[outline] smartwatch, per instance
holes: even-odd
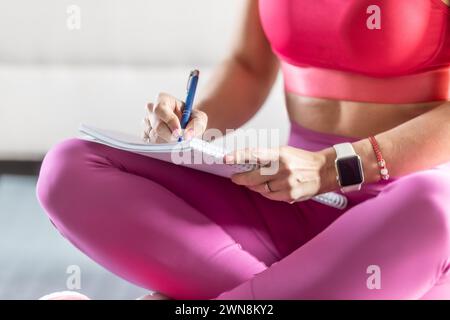
[[[335,166],[337,174],[336,178],[341,188],[341,191],[345,193],[353,191],[357,191],[361,189],[361,186],[364,181],[364,177],[362,164],[360,156],[356,153],[351,143],[341,143],[333,146],[337,156],[335,162]]]

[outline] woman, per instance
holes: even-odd
[[[277,174],[264,175],[258,170],[233,176],[232,180],[222,178],[76,139],[61,142],[46,155],[39,178],[37,193],[41,203],[60,232],[77,247],[103,266],[127,280],[175,299],[405,299],[450,298],[450,285],[446,278],[449,267],[450,243],[450,124],[449,85],[450,49],[449,8],[447,0],[366,0],[340,1],[248,0],[244,22],[229,57],[216,72],[192,116],[184,138],[200,135],[208,128],[228,129],[239,127],[256,113],[267,96],[280,66],[284,76],[287,107],[292,127],[288,145],[276,150],[238,151],[226,161],[239,162],[256,158],[261,162],[274,160],[273,155],[279,153]],[[167,94],[160,94],[157,101],[150,103],[145,137],[152,142],[172,141],[181,134],[179,118],[182,102]],[[305,199],[341,187],[350,201],[347,210],[342,211]]]

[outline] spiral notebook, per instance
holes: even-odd
[[[194,138],[189,141],[159,144],[153,144],[145,142],[138,137],[131,135],[115,131],[101,129],[84,124],[80,124],[79,131],[84,135],[80,137],[89,140],[115,148],[143,155],[152,158],[176,164],[198,170],[225,177],[229,177],[235,173],[243,172],[255,169],[257,165],[251,164],[245,164],[233,165],[223,163],[223,157],[228,152],[221,147],[207,142],[203,140]]]
[[[194,138],[188,141],[159,144],[153,144],[145,142],[138,137],[120,132],[102,129],[81,123],[79,130],[81,134],[80,138],[102,144],[114,148],[142,155],[163,161],[172,163],[216,175],[229,178],[232,174],[253,170],[257,168],[257,164],[228,164],[224,163],[223,159],[226,154],[231,151],[203,140]],[[336,193],[330,192],[315,196],[312,199],[318,202],[340,209],[344,209],[347,204],[347,199],[343,195]]]

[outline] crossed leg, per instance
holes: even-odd
[[[77,247],[106,268],[133,283],[176,299],[253,299],[322,299],[418,298],[429,292],[448,271],[449,238],[448,228],[449,214],[450,176],[448,172],[430,170],[402,178],[386,187],[378,196],[356,205],[342,215],[307,201],[294,206],[266,199],[225,179],[81,140],[73,139],[59,144],[47,154],[42,167],[37,190],[38,198],[59,231]],[[372,290],[367,287],[367,268],[372,265],[380,266],[382,289]]]

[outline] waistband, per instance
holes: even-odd
[[[335,144],[346,142],[354,142],[361,139],[360,138],[324,133],[312,130],[301,126],[294,122],[291,122],[291,128],[288,143],[288,145],[295,147],[300,148],[311,151],[318,151],[325,148],[330,147]]]
[[[282,61],[281,66],[284,78],[285,90],[299,95],[348,101],[354,101],[380,103],[415,103],[437,101],[446,101],[450,100],[450,68],[446,67],[419,73],[397,77],[381,78],[370,77],[358,74],[329,69],[298,66]]]

